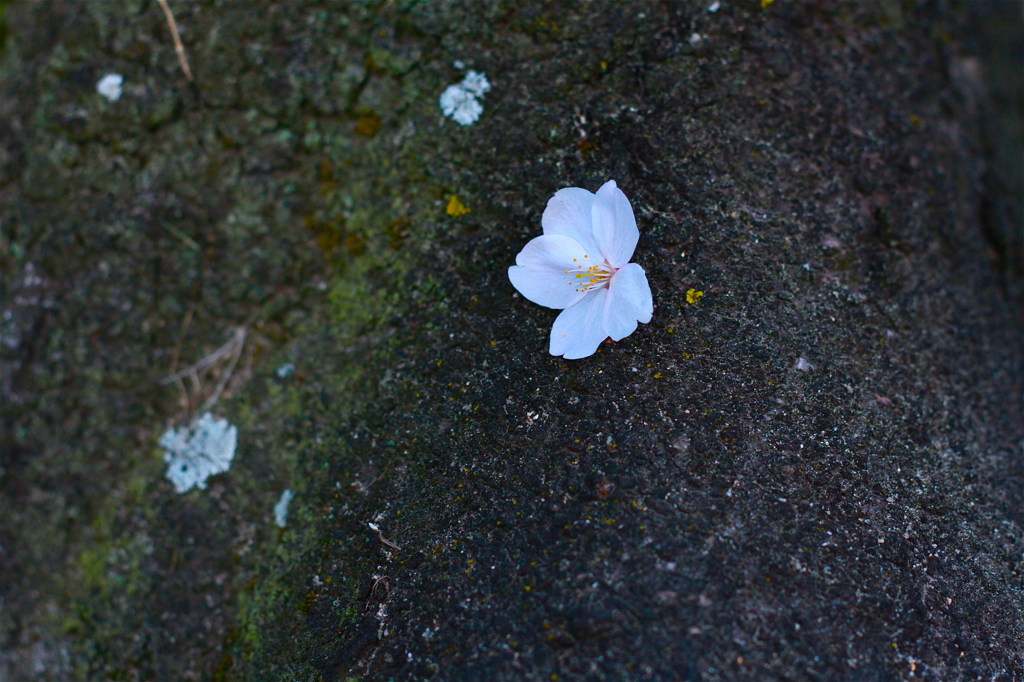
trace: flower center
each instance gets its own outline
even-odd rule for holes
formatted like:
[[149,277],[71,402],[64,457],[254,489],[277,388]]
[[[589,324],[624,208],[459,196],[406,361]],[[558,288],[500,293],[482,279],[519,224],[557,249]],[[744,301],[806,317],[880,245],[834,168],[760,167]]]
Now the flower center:
[[572,276],[568,284],[575,287],[577,291],[587,292],[593,290],[597,290],[608,286],[610,280],[616,271],[606,260],[599,263],[593,263],[586,254],[582,263],[578,263],[577,259],[573,259],[577,271],[565,270],[566,274]]

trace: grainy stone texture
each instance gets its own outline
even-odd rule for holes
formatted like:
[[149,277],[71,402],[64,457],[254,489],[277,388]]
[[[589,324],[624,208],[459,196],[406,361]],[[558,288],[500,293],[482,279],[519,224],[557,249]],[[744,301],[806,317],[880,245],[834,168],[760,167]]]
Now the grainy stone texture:
[[[1020,49],[1019,6],[824,2],[673,2],[172,2],[196,82],[184,80],[159,6],[146,2],[3,2],[0,63],[0,239],[3,429],[0,439],[0,676],[4,679],[439,680],[662,679],[1018,679],[1024,676],[1024,438],[1019,207],[1010,158],[992,140],[1021,144],[992,101],[1020,102],[1005,55]],[[596,188],[612,177],[632,200],[642,234],[635,260],[647,270],[656,302],[653,322],[584,361],[562,361],[545,353],[553,313],[515,297],[505,270],[538,227],[545,201],[561,186]],[[238,449],[230,471],[181,496],[164,477],[158,435],[209,405],[238,428]],[[472,68],[491,82],[480,121],[464,127],[442,117],[437,97]],[[246,343],[179,385],[159,381],[237,337]],[[116,103],[96,93],[97,80],[114,71],[126,78]],[[273,507],[286,488],[293,492],[285,528],[274,525]],[[977,37],[996,26],[1005,50]]]

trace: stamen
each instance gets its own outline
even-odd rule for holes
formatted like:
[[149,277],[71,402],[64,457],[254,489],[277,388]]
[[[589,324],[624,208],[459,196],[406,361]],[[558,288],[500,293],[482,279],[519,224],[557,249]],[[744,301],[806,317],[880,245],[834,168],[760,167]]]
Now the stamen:
[[[577,285],[581,285],[574,289],[578,292],[586,292],[606,287],[616,270],[606,261],[596,264],[594,264],[584,269],[581,264],[578,271],[573,273],[566,271],[566,274],[571,274]],[[568,283],[573,285],[573,280]],[[584,257],[589,258],[586,254]]]

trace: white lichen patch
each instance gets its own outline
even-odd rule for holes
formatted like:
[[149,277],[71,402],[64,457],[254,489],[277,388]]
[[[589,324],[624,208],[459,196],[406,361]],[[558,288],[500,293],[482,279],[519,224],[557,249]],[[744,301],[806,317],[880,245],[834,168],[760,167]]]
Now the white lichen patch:
[[483,107],[480,101],[484,94],[492,88],[485,74],[470,70],[460,83],[449,86],[442,94],[439,100],[439,104],[443,114],[451,118],[461,125],[466,126],[476,122],[483,113]]
[[164,459],[168,466],[167,475],[178,493],[184,493],[195,487],[205,489],[207,479],[211,476],[228,471],[234,456],[237,444],[237,429],[226,420],[213,417],[210,413],[205,413],[190,424],[177,429],[170,429],[161,436],[158,444],[165,450]]
[[275,525],[283,529],[287,524],[287,515],[289,503],[293,498],[293,494],[290,489],[285,489],[273,509]]
[[97,92],[111,102],[115,102],[122,96],[122,86],[125,78],[121,75],[116,73],[110,73],[101,78],[96,87]]

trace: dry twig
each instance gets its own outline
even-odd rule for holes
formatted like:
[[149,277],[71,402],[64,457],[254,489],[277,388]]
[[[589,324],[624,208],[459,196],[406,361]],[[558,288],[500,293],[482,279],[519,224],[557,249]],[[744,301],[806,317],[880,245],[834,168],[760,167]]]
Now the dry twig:
[[[190,325],[197,307],[195,303],[189,306],[189,307],[178,335],[172,355],[170,370],[173,376],[177,371],[177,367],[180,356],[181,345]],[[183,383],[179,380],[174,382],[181,394],[181,404],[187,406],[191,403],[188,392]]]
[[371,522],[367,525],[377,533],[380,541],[385,545],[395,550],[396,551],[400,551],[401,549],[398,545],[384,537],[379,527],[376,523]]
[[212,365],[232,353],[239,354],[247,332],[244,327],[238,327],[235,331],[231,339],[224,344],[195,363],[172,374],[161,380],[160,384],[165,385],[195,373]]
[[180,65],[182,69],[189,81],[194,80],[190,70],[188,62],[175,20],[166,0],[157,0],[163,11],[172,34],[173,41]]
[[[184,406],[190,413],[194,404],[203,398],[203,389],[199,373],[209,368],[219,380],[212,392],[205,398],[200,411],[209,410],[216,403],[235,375],[235,369],[244,349],[247,336],[247,327],[237,327],[229,340],[220,347],[191,365],[175,372],[160,380],[161,385],[175,383],[182,392]],[[188,378],[192,386],[190,392],[184,385],[182,380]],[[192,318],[188,315],[187,320]]]

